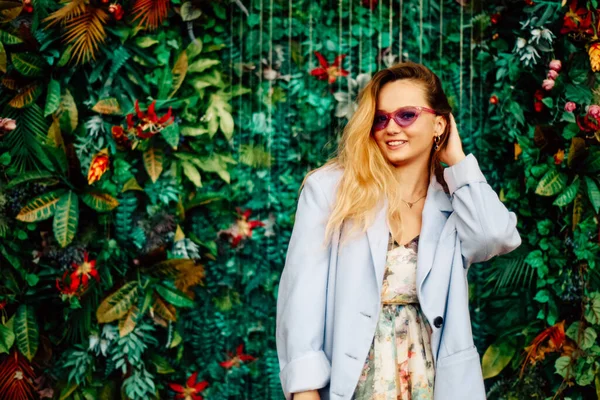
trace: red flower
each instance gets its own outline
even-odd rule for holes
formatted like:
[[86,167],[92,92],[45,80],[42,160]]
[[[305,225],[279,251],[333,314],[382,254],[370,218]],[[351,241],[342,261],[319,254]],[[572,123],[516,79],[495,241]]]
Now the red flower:
[[109,162],[108,152],[106,148],[98,152],[93,158],[89,168],[87,177],[89,186],[95,182],[98,181],[108,168]]
[[330,84],[334,83],[339,76],[348,76],[349,72],[341,68],[341,64],[342,60],[347,56],[345,55],[340,55],[336,56],[334,63],[330,65],[328,62],[319,52],[315,51],[315,54],[317,57],[321,66],[312,70],[311,70],[310,74],[316,77],[321,80],[328,80],[329,85]]
[[263,222],[258,220],[248,221],[248,219],[252,211],[249,209],[242,213],[241,209],[238,207],[236,207],[237,212],[240,217],[230,228],[218,232],[218,235],[224,237],[229,238],[231,243],[231,247],[235,247],[244,239],[252,237],[252,233],[254,228],[265,225]]
[[228,352],[229,360],[221,362],[220,365],[226,369],[230,369],[235,366],[235,367],[239,367],[242,362],[251,361],[255,360],[256,358],[252,356],[247,354],[243,354],[244,344],[240,344],[236,350],[236,355],[234,355],[230,352]]
[[63,274],[62,281],[56,280],[56,286],[60,293],[65,294],[70,296],[75,295],[80,296],[87,289],[90,276],[94,278],[99,282],[100,278],[97,270],[95,266],[97,260],[89,260],[89,255],[87,251],[84,252],[84,262],[80,265],[72,261],[72,270],[69,274],[68,270]]
[[593,116],[589,114],[588,114],[583,117],[578,117],[577,116],[576,121],[580,129],[585,132],[594,132],[600,130],[600,122]]
[[[142,139],[146,139],[151,137],[158,133],[173,122],[174,118],[172,115],[172,109],[170,106],[167,113],[161,117],[158,117],[155,111],[156,99],[152,102],[145,113],[140,110],[138,101],[136,98],[135,107],[136,114],[127,114],[127,122],[128,130],[134,130],[138,137]],[[133,120],[137,116],[138,122]]]
[[495,13],[491,15],[491,23],[493,24],[497,24],[499,22],[501,15],[500,13]]
[[129,148],[131,147],[131,143],[123,128],[119,125],[120,126],[114,126],[111,128],[111,132],[114,139],[118,146]]
[[537,89],[534,95],[534,108],[536,112],[541,112],[543,109],[544,105],[541,100],[544,98],[544,93],[541,89]]
[[118,3],[114,3],[109,6],[109,12],[114,15],[115,20],[120,20],[123,18],[124,12],[121,5],[117,4]]
[[563,26],[560,32],[562,34],[573,32],[580,32],[588,34],[593,34],[593,29],[591,25],[592,21],[592,16],[590,11],[583,7],[577,8],[578,4],[578,0],[571,0],[569,6],[569,10],[564,16]]
[[494,96],[491,96],[489,102],[492,104],[497,104],[498,102],[499,101],[497,96],[496,95],[492,95]]
[[192,400],[203,400],[203,397],[199,393],[203,391],[208,385],[208,381],[196,382],[198,372],[194,372],[188,379],[185,387],[175,383],[168,383],[169,387],[174,391],[178,393],[175,396],[176,399]]

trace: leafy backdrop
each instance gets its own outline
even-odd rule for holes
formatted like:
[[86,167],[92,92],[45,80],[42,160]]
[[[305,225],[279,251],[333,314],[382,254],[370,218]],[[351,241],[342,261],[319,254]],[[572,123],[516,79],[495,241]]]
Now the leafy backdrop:
[[475,337],[483,359],[489,398],[594,398],[600,386],[597,333],[600,311],[598,284],[598,149],[596,76],[599,69],[596,2],[529,2],[403,1],[389,0],[289,1],[278,0],[224,1],[136,0],[119,2],[80,0],[0,1],[0,237],[0,398],[112,399],[117,398],[282,399],[274,338],[277,285],[291,231],[299,184],[307,171],[322,164],[333,151],[341,129],[354,110],[354,96],[376,70],[406,59],[425,63],[441,77],[451,101],[466,151],[476,154],[487,178],[511,210],[517,211],[524,244],[517,251],[471,270],[471,299]]

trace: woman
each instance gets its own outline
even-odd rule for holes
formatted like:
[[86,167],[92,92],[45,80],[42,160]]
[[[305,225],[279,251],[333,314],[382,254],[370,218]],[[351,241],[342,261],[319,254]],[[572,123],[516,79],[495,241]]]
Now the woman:
[[479,355],[474,345],[469,314],[467,272],[470,265],[513,250],[521,244],[515,213],[508,211],[484,177],[473,154],[464,154],[455,121],[438,77],[422,64],[404,62],[378,72],[358,96],[358,108],[345,128],[336,157],[306,176],[302,185],[293,229],[278,293],[276,339],[283,391],[287,400],[337,399],[400,399],[471,400],[486,399]]

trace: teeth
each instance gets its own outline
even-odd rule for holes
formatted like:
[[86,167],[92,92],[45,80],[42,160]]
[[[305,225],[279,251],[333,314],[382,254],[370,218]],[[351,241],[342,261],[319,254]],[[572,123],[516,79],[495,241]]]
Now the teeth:
[[390,145],[394,146],[400,144],[407,142],[405,141],[392,141],[390,142],[386,142]]

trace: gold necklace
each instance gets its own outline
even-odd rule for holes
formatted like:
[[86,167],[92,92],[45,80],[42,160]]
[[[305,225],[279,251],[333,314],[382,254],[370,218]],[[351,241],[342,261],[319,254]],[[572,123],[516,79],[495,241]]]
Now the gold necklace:
[[427,196],[425,195],[423,196],[422,197],[418,199],[413,202],[408,202],[403,199],[400,200],[404,201],[407,204],[409,208],[412,208],[413,205],[421,199]]

